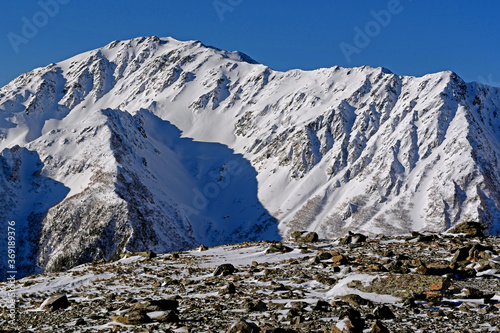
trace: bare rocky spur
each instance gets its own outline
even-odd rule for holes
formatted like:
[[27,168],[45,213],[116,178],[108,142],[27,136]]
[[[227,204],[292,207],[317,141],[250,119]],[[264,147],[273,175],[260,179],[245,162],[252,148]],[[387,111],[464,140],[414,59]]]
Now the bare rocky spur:
[[[378,236],[370,237],[357,233],[350,233],[344,237],[329,240],[319,239],[315,233],[294,232],[289,240],[278,242],[260,241],[214,247],[201,246],[190,251],[155,255],[151,252],[131,253],[116,261],[87,264],[65,271],[31,276],[18,280],[17,299],[18,328],[6,324],[8,313],[4,308],[0,321],[3,332],[493,332],[500,330],[500,243],[498,237],[483,236],[481,224],[465,223],[445,234],[418,232],[395,237]],[[4,298],[9,288],[6,282],[0,285],[0,296]]]

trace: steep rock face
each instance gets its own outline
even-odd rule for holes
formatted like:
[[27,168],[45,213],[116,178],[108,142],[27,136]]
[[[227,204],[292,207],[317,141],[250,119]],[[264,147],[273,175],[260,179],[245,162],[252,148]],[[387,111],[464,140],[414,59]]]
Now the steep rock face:
[[[43,165],[37,153],[17,146],[3,150],[0,154],[0,224],[3,231],[3,236],[0,241],[1,248],[0,253],[5,259],[2,263],[3,272],[12,271],[18,271],[28,274],[37,273],[36,264],[39,244],[42,231],[43,221],[49,208],[64,198],[69,191],[64,185],[49,178],[43,174]],[[14,266],[7,268],[8,246],[16,249],[15,257],[11,259]],[[0,278],[5,279],[7,275]]]
[[333,68],[305,71],[276,72],[238,52],[228,52],[205,46],[199,42],[181,42],[171,38],[148,37],[113,42],[104,47],[22,75],[0,90],[0,149],[21,146],[40,157],[40,174],[70,190],[46,206],[39,239],[34,241],[40,269],[59,269],[90,260],[115,258],[121,251],[151,249],[159,252],[189,247],[201,243],[209,245],[263,238],[275,239],[293,230],[308,229],[329,237],[352,230],[374,233],[398,234],[412,230],[442,231],[459,222],[470,219],[485,222],[490,233],[498,233],[500,228],[498,163],[500,89],[463,81],[451,71],[419,77],[398,76],[383,68]]

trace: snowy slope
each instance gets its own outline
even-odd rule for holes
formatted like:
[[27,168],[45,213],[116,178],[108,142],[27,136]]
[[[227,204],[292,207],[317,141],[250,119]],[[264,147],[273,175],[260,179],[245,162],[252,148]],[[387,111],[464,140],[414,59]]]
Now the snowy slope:
[[[211,245],[255,239],[275,239],[297,229],[314,230],[327,237],[353,230],[374,233],[400,234],[410,230],[442,231],[461,221],[472,219],[488,224],[490,233],[498,233],[500,227],[498,163],[500,130],[500,89],[473,83],[468,84],[450,71],[419,77],[398,76],[383,68],[334,68],[303,71],[276,72],[238,52],[228,52],[205,46],[197,41],[182,42],[171,38],[148,37],[113,42],[106,46],[22,75],[0,90],[0,149],[20,146],[40,159],[40,174],[49,184],[39,184],[40,191],[57,192],[39,211],[43,216],[38,223],[41,231],[33,251],[39,269],[70,267],[85,261],[116,257],[120,252],[150,249],[160,252],[184,248],[201,243]],[[13,198],[8,206],[21,205],[21,199]],[[27,217],[11,215],[23,221]]]

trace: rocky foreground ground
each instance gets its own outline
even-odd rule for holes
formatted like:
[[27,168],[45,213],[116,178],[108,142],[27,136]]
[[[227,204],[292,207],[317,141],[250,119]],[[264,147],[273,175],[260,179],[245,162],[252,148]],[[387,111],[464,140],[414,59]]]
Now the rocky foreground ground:
[[[67,271],[30,276],[16,282],[16,323],[9,326],[8,313],[4,308],[0,324],[0,332],[286,332],[500,332],[500,243],[498,237],[484,236],[476,224],[464,224],[452,234],[415,233],[397,237],[378,236],[370,239],[358,233],[334,240],[318,240],[314,233],[295,232],[289,242],[254,242],[210,248],[202,247],[190,251],[158,255],[148,252],[127,255],[115,262],[86,264]],[[0,296],[5,299],[9,285],[3,282],[0,286]]]

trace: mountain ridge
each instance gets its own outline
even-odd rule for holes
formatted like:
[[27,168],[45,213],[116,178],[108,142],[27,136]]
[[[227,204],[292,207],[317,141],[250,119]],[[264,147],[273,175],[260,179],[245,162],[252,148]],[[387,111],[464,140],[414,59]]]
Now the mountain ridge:
[[200,41],[181,42],[171,38],[152,37],[113,42],[105,46],[21,75],[0,90],[0,150],[19,146],[37,154],[42,164],[41,174],[70,190],[65,197],[42,214],[40,239],[36,241],[36,265],[39,270],[57,270],[93,260],[110,259],[125,251],[153,250],[160,252],[183,249],[202,243],[213,245],[247,240],[278,239],[294,230],[312,230],[327,238],[348,232],[400,234],[414,230],[443,231],[464,220],[477,220],[487,225],[490,233],[498,234],[500,227],[498,157],[500,153],[500,89],[463,81],[456,73],[449,71],[417,77],[399,76],[382,67],[325,68],[312,71],[292,70],[279,73],[239,52],[230,52],[204,46]]

